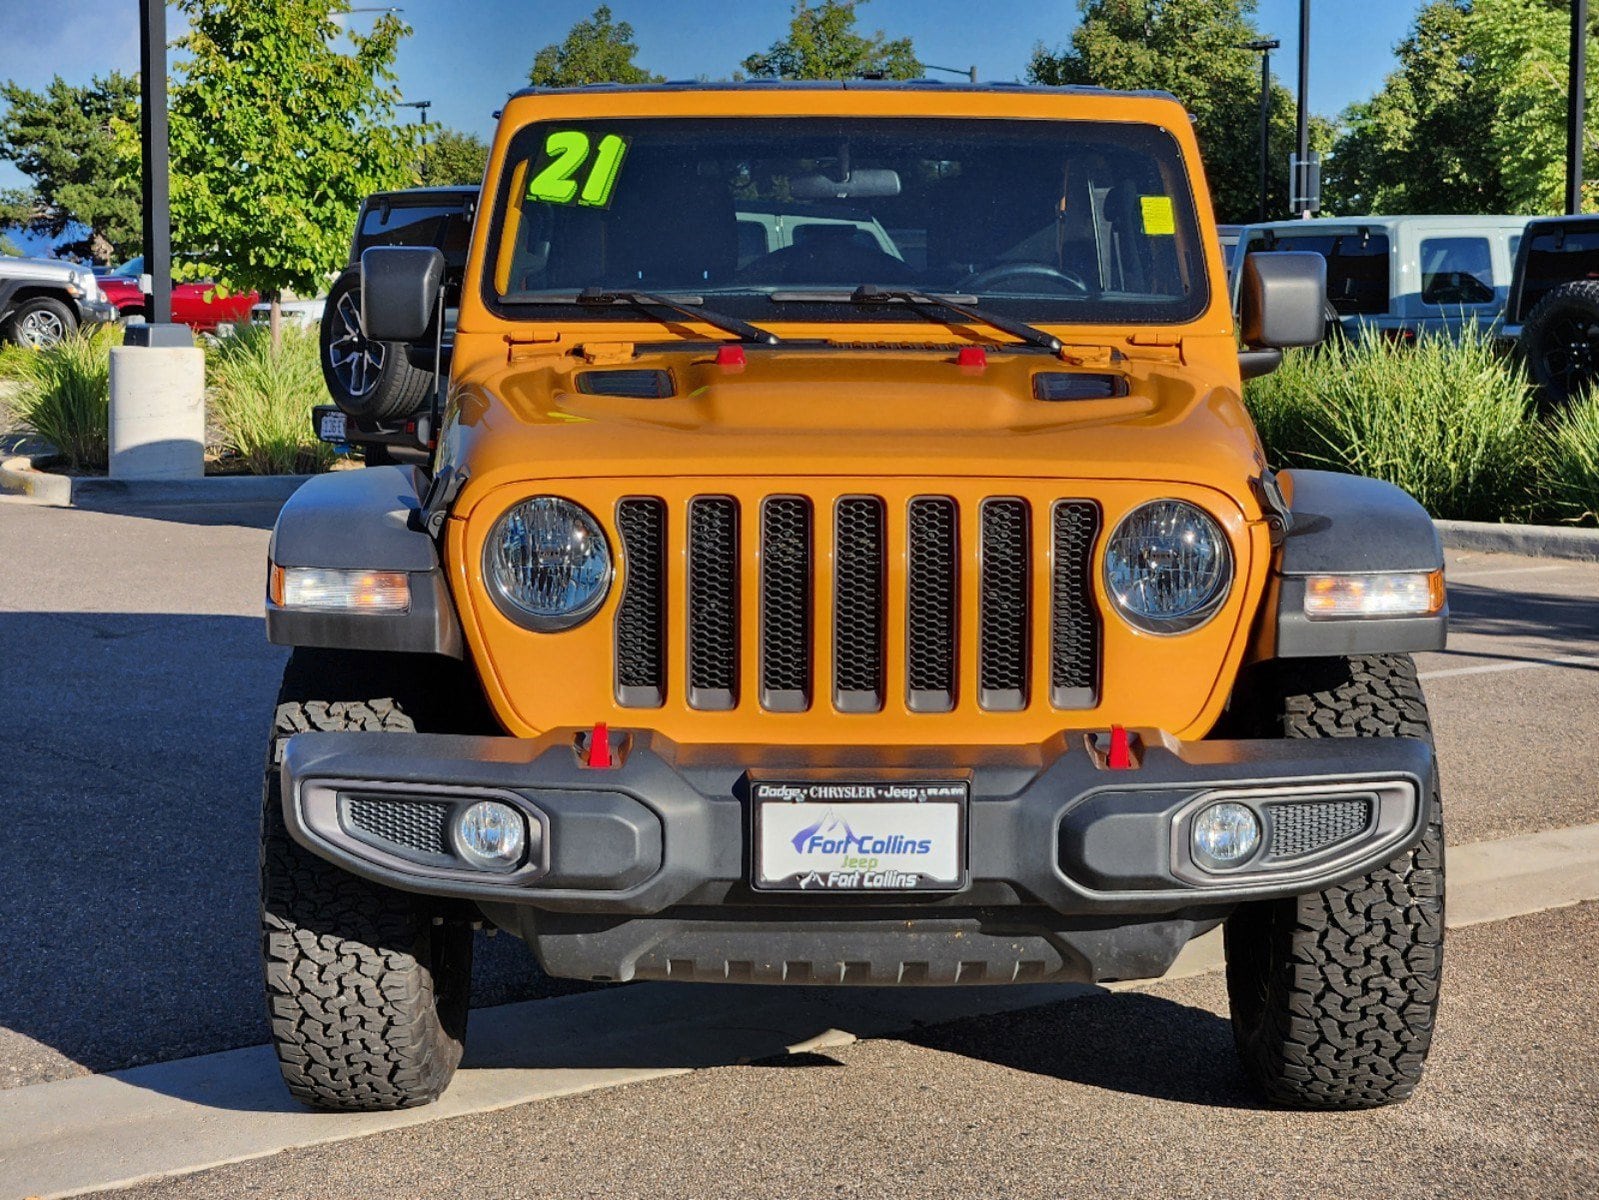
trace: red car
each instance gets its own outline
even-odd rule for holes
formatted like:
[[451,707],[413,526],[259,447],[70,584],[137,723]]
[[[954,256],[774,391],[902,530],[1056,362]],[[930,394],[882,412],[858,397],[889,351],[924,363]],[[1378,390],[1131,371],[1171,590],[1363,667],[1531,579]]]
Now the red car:
[[[172,315],[175,322],[185,324],[197,332],[215,332],[218,325],[226,323],[241,324],[248,320],[251,308],[259,298],[256,292],[217,295],[215,284],[208,282],[175,282],[172,291]],[[144,298],[140,290],[139,279],[144,270],[143,256],[130,259],[110,273],[99,277],[97,281],[104,294],[122,316],[139,315],[143,310]]]

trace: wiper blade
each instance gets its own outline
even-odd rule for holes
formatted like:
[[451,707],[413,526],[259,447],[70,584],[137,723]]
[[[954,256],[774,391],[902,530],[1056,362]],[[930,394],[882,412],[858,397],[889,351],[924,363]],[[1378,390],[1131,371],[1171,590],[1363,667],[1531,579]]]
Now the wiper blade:
[[[943,308],[969,320],[981,322],[1010,335],[1025,343],[1056,353],[1063,347],[1060,339],[1045,331],[1019,321],[983,310],[965,302],[966,296],[928,294],[908,289],[890,289],[864,283],[848,295],[844,302],[861,305],[898,301],[932,319],[942,319],[925,310],[932,308]],[[788,298],[800,298],[799,294],[785,293]],[[813,298],[821,299],[823,294],[819,293]],[[825,298],[835,299],[830,292]]]
[[782,340],[778,335],[734,317],[718,313],[704,308],[702,298],[686,296],[676,300],[650,293],[629,290],[609,291],[596,286],[585,288],[575,296],[575,303],[585,306],[608,306],[618,303],[624,303],[646,311],[650,308],[664,308],[732,334],[742,341],[771,346],[779,344]]

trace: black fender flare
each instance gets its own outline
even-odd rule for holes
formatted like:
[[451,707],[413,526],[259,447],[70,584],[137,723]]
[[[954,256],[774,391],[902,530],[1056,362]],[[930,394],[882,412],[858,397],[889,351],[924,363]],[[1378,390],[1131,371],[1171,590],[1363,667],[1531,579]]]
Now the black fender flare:
[[406,572],[410,586],[410,607],[406,613],[313,612],[281,608],[268,596],[265,603],[268,640],[279,645],[433,654],[464,658],[464,640],[434,539],[421,530],[418,515],[429,478],[419,467],[399,465],[336,472],[313,477],[292,494],[279,513],[269,545],[269,571],[272,566]]
[[1431,517],[1416,500],[1398,486],[1372,478],[1319,470],[1291,470],[1278,477],[1290,509],[1289,529],[1275,555],[1263,620],[1256,636],[1253,658],[1329,657],[1442,650],[1447,640],[1448,604],[1435,614],[1417,617],[1308,618],[1303,607],[1308,577],[1321,574],[1431,572],[1444,569],[1443,547]]

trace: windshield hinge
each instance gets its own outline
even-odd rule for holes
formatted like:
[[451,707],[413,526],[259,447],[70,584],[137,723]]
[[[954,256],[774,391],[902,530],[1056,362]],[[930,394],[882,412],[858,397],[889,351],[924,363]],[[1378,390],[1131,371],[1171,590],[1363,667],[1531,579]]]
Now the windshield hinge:
[[1151,332],[1141,332],[1128,335],[1127,344],[1139,352],[1141,357],[1170,362],[1183,362],[1182,352],[1183,340],[1181,335]]
[[1126,355],[1114,347],[1101,345],[1076,345],[1068,344],[1061,347],[1057,357],[1070,365],[1086,367],[1100,367],[1109,366],[1126,360]]
[[521,336],[506,334],[504,340],[507,345],[507,362],[513,362],[531,357],[566,353],[573,348],[562,332],[532,333]]
[[584,342],[577,349],[587,363],[594,364],[610,364],[630,361],[637,356],[634,342]]

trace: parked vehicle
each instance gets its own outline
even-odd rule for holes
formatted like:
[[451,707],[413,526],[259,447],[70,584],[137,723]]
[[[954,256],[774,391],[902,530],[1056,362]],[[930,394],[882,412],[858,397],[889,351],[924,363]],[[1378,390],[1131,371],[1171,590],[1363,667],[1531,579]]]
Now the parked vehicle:
[[[307,329],[314,327],[321,321],[325,306],[325,298],[320,297],[311,299],[292,299],[279,301],[280,318],[283,322]],[[271,304],[267,301],[258,301],[250,310],[251,323],[268,323],[271,317]]]
[[[231,293],[211,281],[174,281],[172,288],[172,318],[175,323],[183,324],[200,333],[217,333],[220,326],[244,323],[249,317],[251,309],[260,297],[255,291]],[[101,277],[99,282],[107,297],[124,317],[142,316],[144,310],[144,296],[141,286],[141,277],[144,273],[144,258],[138,255],[121,264],[112,272]]]
[[1243,254],[1263,250],[1311,250],[1328,261],[1328,303],[1344,334],[1355,340],[1367,333],[1407,343],[1424,333],[1457,334],[1468,323],[1487,330],[1502,318],[1520,234],[1530,218],[1509,216],[1391,216],[1280,221],[1246,227],[1240,236]]
[[374,194],[362,204],[352,242],[349,266],[333,283],[323,304],[320,331],[322,369],[333,405],[315,407],[312,417],[319,437],[324,441],[361,447],[368,464],[377,465],[401,459],[425,459],[431,436],[427,418],[436,382],[433,344],[414,347],[368,340],[361,327],[360,257],[368,247],[392,245],[436,247],[444,256],[447,299],[439,354],[448,364],[461,278],[464,272],[479,189],[465,186],[409,189]]
[[106,299],[89,268],[57,260],[0,256],[0,338],[16,344],[40,347],[55,344],[84,325],[115,320],[117,311]]
[[1599,380],[1599,217],[1570,216],[1535,220],[1528,225],[1519,246],[1502,335],[1520,351],[1546,405],[1559,404],[1582,394]]
[[[1322,337],[1326,263],[1320,254],[1255,252],[1243,261],[1236,326],[1192,121],[1173,98],[1091,89],[855,83],[844,85],[660,85],[522,91],[505,104],[459,289],[433,235],[363,251],[359,279],[364,333],[387,346],[423,351],[458,297],[448,403],[431,461],[315,476],[283,506],[269,546],[268,636],[291,648],[266,761],[260,874],[271,1032],[288,1089],[311,1107],[362,1111],[425,1104],[444,1090],[463,1052],[476,924],[525,938],[548,974],[585,980],[903,986],[1159,977],[1190,938],[1224,925],[1232,1025],[1247,1074],[1270,1101],[1325,1110],[1376,1107],[1411,1094],[1430,1045],[1443,956],[1441,802],[1425,703],[1409,652],[1443,647],[1447,620],[1440,541],[1424,509],[1389,483],[1317,471],[1270,472],[1241,398],[1242,382]],[[759,203],[832,219],[812,260],[800,240],[742,261],[739,216]]]

